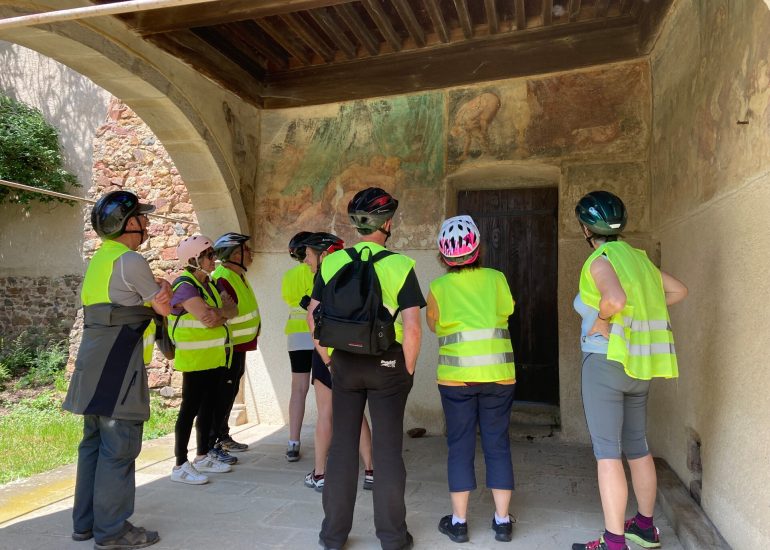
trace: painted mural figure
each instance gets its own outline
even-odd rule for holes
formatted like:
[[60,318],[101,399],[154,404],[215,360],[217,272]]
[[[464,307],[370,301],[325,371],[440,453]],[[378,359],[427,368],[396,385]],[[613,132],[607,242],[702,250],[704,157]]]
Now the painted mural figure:
[[[573,544],[573,550],[626,550],[626,539],[646,548],[660,548],[659,532],[653,522],[657,483],[655,467],[646,439],[646,407],[651,378],[677,378],[678,368],[668,307],[685,299],[688,291],[683,283],[657,268],[642,250],[636,249],[617,239],[627,222],[627,211],[620,198],[606,191],[594,191],[581,198],[575,210],[582,232],[592,251],[583,266],[574,307],[581,316],[582,390],[584,410],[598,467],[598,478],[606,531],[597,541]],[[638,509],[636,516],[624,521],[627,501],[627,485],[621,453],[625,454],[630,468]]]
[[508,326],[508,318],[513,312],[515,304],[503,272],[481,266],[480,251],[481,235],[471,216],[461,215],[443,221],[437,240],[440,256],[448,272],[430,283],[426,318],[428,326],[438,337],[440,346],[436,376],[446,423],[448,450],[447,467],[452,513],[441,518],[437,529],[455,543],[468,542],[467,512],[470,493],[477,487],[474,466],[477,426],[480,432],[487,473],[486,484],[492,492],[495,510],[491,523],[497,541],[512,541],[513,521],[509,509],[514,482],[509,435],[510,419],[516,381],[513,351]]
[[480,143],[484,151],[488,151],[490,146],[488,132],[489,126],[494,119],[501,105],[500,99],[495,93],[485,92],[467,101],[460,106],[455,115],[453,123],[449,133],[454,138],[463,140],[463,152],[459,160],[464,160],[469,156],[474,138]]

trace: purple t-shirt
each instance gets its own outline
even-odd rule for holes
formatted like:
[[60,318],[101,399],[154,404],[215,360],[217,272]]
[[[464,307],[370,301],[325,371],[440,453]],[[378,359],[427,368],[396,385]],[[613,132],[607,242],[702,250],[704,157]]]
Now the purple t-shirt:
[[179,305],[188,300],[195,297],[201,297],[198,288],[189,282],[183,282],[174,290],[171,302],[171,313],[174,315],[181,315],[185,310]]

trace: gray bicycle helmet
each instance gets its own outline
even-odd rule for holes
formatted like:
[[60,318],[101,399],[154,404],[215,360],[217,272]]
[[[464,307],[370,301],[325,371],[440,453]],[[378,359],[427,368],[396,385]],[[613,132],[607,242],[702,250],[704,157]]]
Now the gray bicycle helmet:
[[627,224],[627,211],[621,199],[609,191],[595,191],[589,193],[581,198],[576,205],[575,212],[578,220],[596,235],[608,236],[620,234]]

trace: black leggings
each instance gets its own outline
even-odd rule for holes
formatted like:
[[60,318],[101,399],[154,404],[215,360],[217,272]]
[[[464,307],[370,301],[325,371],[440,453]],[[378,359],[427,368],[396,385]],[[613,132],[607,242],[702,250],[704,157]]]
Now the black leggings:
[[225,369],[217,369],[223,371],[223,375],[220,377],[218,389],[218,402],[212,415],[212,421],[209,434],[209,448],[211,448],[220,440],[229,436],[229,417],[231,412],[240,387],[240,381],[245,371],[246,357],[246,352],[233,352],[232,362],[230,367]]
[[222,409],[219,397],[219,390],[220,382],[226,370],[225,367],[201,371],[183,372],[182,399],[175,427],[175,453],[177,467],[187,462],[187,449],[194,421],[197,415],[196,432],[197,455],[205,455],[210,448],[209,443],[209,434],[212,423],[216,419],[221,419]]

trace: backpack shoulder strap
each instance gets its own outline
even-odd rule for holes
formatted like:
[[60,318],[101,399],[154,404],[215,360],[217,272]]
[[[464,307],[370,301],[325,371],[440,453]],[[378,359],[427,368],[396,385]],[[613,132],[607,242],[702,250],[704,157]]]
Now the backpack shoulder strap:
[[361,255],[354,247],[350,247],[345,249],[346,253],[347,253],[353,262],[358,261],[361,259]]
[[373,263],[385,258],[396,253],[393,252],[388,250],[383,250],[371,257],[371,262]]

